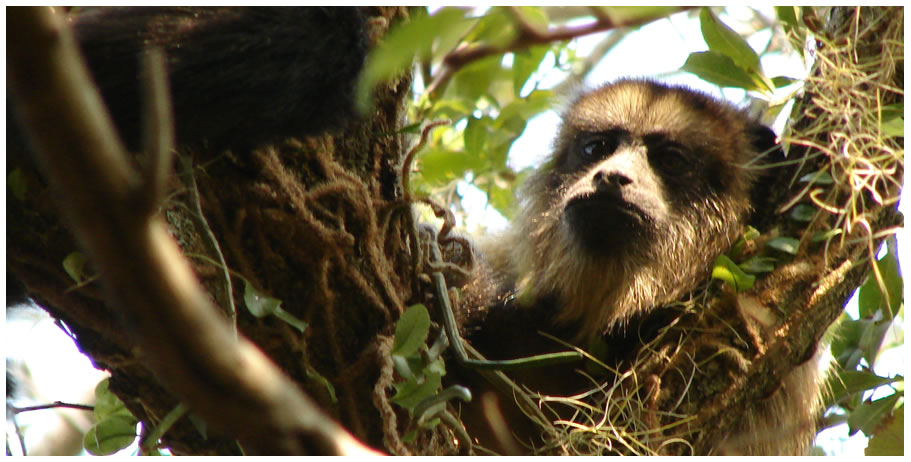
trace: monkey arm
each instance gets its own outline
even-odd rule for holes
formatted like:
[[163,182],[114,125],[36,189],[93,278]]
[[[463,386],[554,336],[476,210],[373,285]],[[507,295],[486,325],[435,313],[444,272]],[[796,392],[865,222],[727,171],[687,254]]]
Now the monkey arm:
[[[477,350],[471,349],[472,353],[477,359],[470,358],[466,351],[462,338],[459,334],[457,325],[449,298],[445,280],[441,272],[435,270],[431,275],[437,297],[440,301],[440,306],[445,332],[449,339],[456,359],[459,363],[475,369],[507,371],[549,366],[583,360],[583,354],[579,351],[570,351],[544,354],[509,360],[487,360]],[[436,241],[430,241],[432,263],[442,263],[441,251]]]

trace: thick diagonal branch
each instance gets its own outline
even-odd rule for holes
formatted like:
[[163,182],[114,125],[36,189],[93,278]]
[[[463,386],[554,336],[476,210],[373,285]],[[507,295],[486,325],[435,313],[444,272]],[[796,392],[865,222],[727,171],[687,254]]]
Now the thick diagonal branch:
[[246,339],[235,339],[226,321],[210,301],[160,219],[152,215],[147,188],[131,166],[77,50],[73,36],[60,17],[49,7],[10,7],[8,11],[8,81],[22,123],[30,139],[38,161],[73,232],[99,270],[111,305],[117,308],[148,364],[162,382],[210,425],[239,439],[247,449],[259,453],[302,454],[338,454],[366,449],[316,407],[278,368]]

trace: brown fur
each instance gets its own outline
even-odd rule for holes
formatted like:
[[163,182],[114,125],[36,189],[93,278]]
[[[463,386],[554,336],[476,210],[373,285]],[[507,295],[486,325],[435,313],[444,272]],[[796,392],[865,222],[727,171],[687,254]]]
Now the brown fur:
[[[586,342],[602,335],[620,362],[645,341],[640,334],[668,322],[667,314],[655,309],[678,301],[706,278],[716,257],[727,251],[749,221],[759,171],[748,167],[767,147],[774,135],[735,107],[694,91],[643,80],[622,80],[580,95],[567,109],[550,160],[527,181],[520,194],[520,211],[508,230],[481,243],[481,275],[466,289],[460,313],[463,333],[487,357],[505,359],[566,349],[535,334],[541,330],[584,346]],[[825,378],[817,356],[785,377],[778,392],[744,412],[744,421],[717,445],[714,452],[730,454],[804,454],[815,433],[815,419],[821,405],[819,391]],[[629,172],[630,183],[622,186],[623,198],[648,211],[639,225],[618,230],[614,223],[618,213],[600,202],[585,210],[581,222],[569,220],[567,204],[576,199],[588,199],[598,194],[597,177],[610,169]],[[521,384],[544,394],[565,395],[576,393],[589,381],[569,379],[575,366],[537,369],[512,375]],[[686,182],[658,172],[661,158],[652,159],[652,150],[661,151],[645,141],[657,133],[683,147],[698,166]],[[621,130],[626,136],[614,153],[579,162],[579,144],[613,130]],[[590,234],[598,242],[601,230],[614,241],[605,252],[594,251],[579,233],[589,219],[602,221]],[[744,315],[775,317],[766,307],[755,308]],[[629,164],[610,164],[612,155],[632,158]],[[535,442],[514,424],[512,428],[523,442]],[[462,416],[472,418],[470,408]]]
[[[494,271],[509,274],[515,278],[521,298],[529,299],[554,294],[560,306],[557,318],[561,321],[578,321],[581,326],[580,337],[593,337],[651,307],[676,300],[705,276],[715,258],[727,249],[741,231],[749,206],[749,187],[754,173],[741,166],[757,155],[746,132],[749,121],[743,113],[690,90],[671,88],[645,81],[624,80],[583,95],[571,107],[564,118],[552,161],[528,180],[521,195],[524,200],[519,214],[501,242],[510,242],[509,246],[494,245],[483,248]],[[725,190],[681,209],[671,211],[667,227],[652,241],[625,252],[624,258],[599,258],[582,249],[562,218],[567,184],[590,172],[579,172],[555,188],[553,164],[565,155],[573,136],[581,130],[596,131],[619,124],[634,133],[663,132],[682,140],[693,140],[693,148],[719,159],[727,168],[719,170]],[[728,134],[719,143],[718,133]]]
[[[823,389],[825,390],[829,367],[832,361],[827,342],[820,342],[814,354],[805,362],[796,367],[783,377],[779,388],[767,398],[754,403],[743,413],[743,418],[738,424],[717,447],[716,454],[721,455],[806,455],[810,449],[817,430],[817,420],[824,409]],[[758,337],[765,339],[774,336],[777,319],[774,309],[766,306],[753,296],[741,295],[736,302],[740,315],[758,327]]]

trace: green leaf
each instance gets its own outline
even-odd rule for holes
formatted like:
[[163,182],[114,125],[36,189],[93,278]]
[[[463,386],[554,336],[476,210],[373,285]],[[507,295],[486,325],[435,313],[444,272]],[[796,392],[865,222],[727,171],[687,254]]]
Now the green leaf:
[[895,252],[890,250],[883,258],[876,262],[884,282],[887,297],[883,297],[882,289],[879,285],[874,273],[870,272],[858,295],[860,314],[861,318],[874,316],[876,312],[882,310],[885,318],[891,319],[903,303],[903,279],[900,273]]
[[832,230],[814,232],[810,239],[810,242],[817,243],[825,241],[829,239],[842,233],[842,229],[830,229]]
[[466,152],[471,155],[479,155],[483,152],[490,134],[490,117],[485,117],[479,118],[469,117],[467,125],[463,133],[463,138]]
[[879,267],[885,283],[887,293],[885,298],[889,301],[892,317],[898,313],[900,307],[903,303],[903,279],[898,264],[898,258],[897,251],[894,247],[890,246],[887,254],[876,263]]
[[858,299],[859,317],[868,319],[873,317],[878,310],[881,304],[882,298],[876,279],[871,271],[868,275],[866,280],[862,286],[858,289]]
[[886,334],[890,328],[894,328],[891,320],[880,320],[878,321],[870,321],[867,325],[860,339],[859,346],[863,353],[864,357],[869,365],[874,365],[884,345],[883,344]]
[[550,22],[546,12],[543,8],[536,6],[517,6],[518,13],[521,15],[523,21],[540,31],[546,31]]
[[881,116],[883,120],[887,120],[902,117],[904,116],[904,107],[903,103],[896,103],[881,107]]
[[420,15],[407,22],[400,23],[394,27],[383,37],[383,41],[372,49],[368,56],[357,87],[357,99],[360,110],[365,113],[372,103],[372,91],[377,84],[394,76],[409,68],[415,57],[429,56],[433,45],[438,39],[451,44],[453,35],[459,35],[464,31],[466,10],[450,7],[440,9],[433,16]]
[[80,252],[72,252],[65,257],[62,263],[62,265],[65,271],[77,284],[81,284],[88,279],[88,275],[86,273],[86,269],[87,257]]
[[496,54],[478,60],[467,65],[457,72],[447,90],[446,96],[450,98],[460,98],[470,105],[475,105],[480,98],[490,92],[494,82],[501,79],[511,81],[508,71],[502,67],[503,54]]
[[412,368],[409,359],[398,355],[391,355],[391,357],[395,370],[399,375],[407,380],[413,378],[415,375],[413,371],[415,369],[420,370],[422,364],[418,365],[416,368]]
[[712,277],[718,279],[725,281],[731,284],[737,292],[741,292],[750,289],[753,285],[755,281],[755,276],[744,273],[730,258],[725,255],[720,255],[716,258],[712,272]]
[[7,175],[7,186],[17,200],[24,201],[27,189],[23,171],[19,168],[15,168]]
[[415,304],[406,309],[396,324],[394,342],[391,354],[406,357],[416,354],[420,347],[425,344],[429,333],[430,321],[429,313],[423,304]]
[[405,134],[417,135],[421,133],[424,125],[423,121],[413,123],[405,126],[398,131],[398,133]]
[[746,40],[718,19],[709,7],[703,7],[700,12],[700,21],[703,37],[710,51],[716,52],[728,57],[739,67],[749,72],[761,73],[759,56],[749,45]]
[[533,73],[540,67],[541,63],[551,48],[546,45],[538,45],[514,52],[513,71],[513,87],[516,97],[520,97],[522,89]]
[[838,326],[832,341],[831,350],[840,367],[845,370],[854,370],[862,357],[862,353],[858,346],[865,330],[870,321],[862,320],[853,320],[845,313],[839,321]]
[[754,240],[760,236],[761,234],[757,229],[751,226],[747,226],[747,227],[743,234],[743,239],[747,241]]
[[412,443],[417,440],[418,432],[419,428],[416,428],[407,433],[401,438],[402,442],[407,443]]
[[518,183],[514,182],[510,183],[507,187],[501,187],[498,182],[493,182],[486,191],[488,196],[488,204],[508,219],[512,217],[516,213],[515,198],[515,188]]
[[853,370],[842,370],[837,375],[833,375],[829,382],[833,399],[837,402],[847,395],[868,390],[872,390],[880,386],[904,380],[902,376],[892,378],[876,376],[873,372]]
[[513,41],[517,34],[513,18],[501,7],[493,7],[478,21],[477,25],[466,37],[466,41],[472,41],[483,42],[496,48],[501,48]]
[[97,384],[94,391],[95,399],[93,414],[95,423],[114,416],[124,416],[133,417],[122,401],[113,393],[109,389],[109,384],[110,378],[105,378]]
[[315,370],[311,367],[307,366],[305,370],[308,379],[313,380],[325,387],[330,396],[331,401],[334,405],[338,402],[334,387],[330,381]]
[[772,239],[766,243],[767,246],[772,248],[792,255],[796,255],[799,245],[799,240],[795,238],[781,236]]
[[883,420],[880,425],[875,428],[871,438],[865,450],[865,456],[902,456],[904,447],[904,417],[903,404],[891,416]]
[[514,123],[513,121],[519,121],[519,125],[514,125],[510,131],[517,135],[523,131],[527,120],[553,107],[555,97],[553,92],[549,90],[535,90],[526,97],[510,102],[502,108],[494,124],[494,129],[506,128]]
[[798,8],[793,6],[783,6],[779,7],[774,7],[779,21],[788,27],[793,28],[799,27],[797,16],[798,14]]
[[802,176],[799,180],[800,182],[817,184],[820,185],[830,185],[835,182],[827,170],[823,170],[821,171],[813,172]]
[[796,79],[784,76],[776,76],[771,79],[772,83],[774,84],[776,88],[780,88],[799,82],[799,79]]
[[881,129],[884,134],[890,137],[903,137],[904,129],[904,122],[902,117],[896,117],[888,120],[884,120],[881,125]]
[[244,298],[244,302],[251,314],[258,318],[270,315],[274,315],[280,308],[281,300],[270,297],[263,294],[254,287],[246,280],[244,280],[245,285]]
[[760,91],[765,90],[757,84],[751,74],[736,65],[731,58],[713,51],[691,53],[681,69],[694,74],[707,81],[723,87],[731,87],[742,88],[746,90]]
[[414,378],[410,379],[403,384],[393,384],[397,390],[396,394],[391,399],[392,402],[406,409],[412,410],[423,401],[434,396],[438,392],[441,387],[441,375],[429,371],[423,378],[423,381],[419,382]]
[[83,441],[84,449],[94,455],[108,455],[118,451],[132,444],[136,437],[136,425],[138,421],[130,412],[119,398],[109,390],[109,377],[96,384],[95,391],[95,404],[93,414],[95,423],[85,435]]
[[432,187],[443,186],[454,180],[463,178],[469,170],[477,172],[483,170],[485,162],[481,156],[439,148],[430,148],[421,154],[419,159],[420,179]]
[[800,55],[802,59],[804,56],[804,44],[806,40],[806,28],[802,25],[800,20],[802,12],[800,7],[792,6],[785,6],[781,7],[774,7],[780,23],[785,31],[792,46]]
[[640,6],[598,6],[614,23],[627,23],[647,18],[658,18],[665,17],[680,11],[680,7],[674,6],[659,6],[644,5]]
[[799,204],[793,208],[789,216],[796,221],[803,222],[807,222],[811,221],[816,214],[818,210],[816,207],[806,204]]
[[92,426],[84,436],[83,441],[83,445],[86,451],[93,455],[110,455],[129,446],[137,438],[136,427],[137,421],[128,417],[118,415],[105,419]]
[[[431,429],[437,426],[441,421],[440,417],[436,417],[428,421],[422,421],[420,419],[418,423],[421,428],[427,429]],[[441,403],[443,404],[442,408],[445,409],[445,403]]]
[[445,362],[442,357],[436,359],[425,366],[424,371],[437,374],[441,376],[446,376],[446,371]]
[[766,257],[754,256],[739,265],[740,268],[747,273],[752,274],[767,273],[773,271],[775,267],[776,258]]
[[[276,307],[274,312],[275,316],[296,329],[302,333],[307,329],[308,325],[309,324],[284,310],[280,306]],[[276,299],[272,299],[277,301],[280,305],[281,301]]]
[[881,424],[884,420],[892,415],[894,407],[898,400],[902,395],[898,393],[882,398],[878,399],[872,402],[868,400],[864,402],[848,416],[849,435],[853,435],[859,430],[868,436],[873,435],[873,430]]
[[460,98],[441,98],[435,102],[428,118],[433,120],[440,119],[448,119],[457,121],[465,118],[474,111],[474,104]]

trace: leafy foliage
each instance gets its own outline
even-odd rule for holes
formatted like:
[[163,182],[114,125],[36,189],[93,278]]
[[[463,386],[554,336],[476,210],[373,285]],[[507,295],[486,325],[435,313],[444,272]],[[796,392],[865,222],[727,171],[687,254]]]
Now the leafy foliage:
[[[449,127],[438,129],[418,159],[418,173],[412,183],[417,193],[451,198],[459,181],[477,187],[487,195],[489,205],[506,217],[512,216],[515,189],[527,172],[513,170],[509,162],[509,150],[533,117],[549,109],[557,97],[540,83],[549,73],[562,72],[580,64],[573,41],[532,46],[479,59],[457,70],[447,86],[419,94],[411,111],[412,119],[421,124],[443,118],[453,122]],[[901,311],[901,278],[893,252],[889,253],[860,290],[860,320],[845,316],[834,335],[832,350],[842,370],[832,379],[831,413],[843,413],[838,422],[848,422],[852,433],[859,430],[870,436],[893,431],[904,422],[894,417],[896,408],[901,409],[903,377],[880,377],[871,370],[882,351],[902,341],[893,335],[901,329],[892,321]],[[444,8],[399,27],[387,41],[387,49],[376,56],[387,56],[384,76],[393,75],[395,66],[410,66],[414,57],[425,86],[431,86],[452,50],[483,46],[502,46],[517,38],[517,11],[493,7],[477,17],[457,8]],[[700,8],[698,15],[707,50],[690,54],[681,69],[722,87],[740,88],[770,98],[776,89],[800,82],[788,76],[767,76],[761,63],[763,54],[755,50],[710,8]],[[777,236],[764,240],[764,250],[743,257],[738,249],[716,261],[712,276],[724,280],[740,292],[751,287],[756,274],[767,273],[799,252],[800,240],[791,236]],[[804,58],[805,44],[819,25],[812,7],[775,7],[779,28],[794,52]],[[882,131],[895,136],[903,136],[902,105],[884,106],[880,116]],[[545,29],[550,21],[544,8],[524,7],[518,13],[534,28]],[[810,223],[818,209],[814,205],[800,204],[790,211],[790,217],[797,223]],[[437,388],[434,375],[424,376],[424,391],[420,391],[416,382],[400,389],[427,397]],[[799,182],[820,186],[834,183],[827,170],[800,177]],[[835,229],[811,235],[812,243],[836,237],[842,230]],[[871,401],[869,393],[881,387],[895,387],[895,393]],[[890,451],[889,436],[879,436],[875,451]],[[768,109],[773,116],[785,105],[780,100]],[[399,403],[416,404],[402,393]],[[650,14],[632,8],[624,14]],[[458,197],[452,203],[456,213],[461,208]]]
[[[412,187],[420,194],[447,194],[453,191],[456,183],[462,180],[486,192],[492,207],[505,216],[511,216],[515,188],[526,172],[517,171],[508,165],[508,154],[513,144],[524,131],[529,120],[554,106],[553,91],[538,88],[544,69],[569,67],[574,60],[569,42],[533,46],[512,52],[498,53],[475,61],[460,69],[445,87],[434,94],[424,93],[416,101],[410,115],[419,125],[442,119],[453,121],[450,126],[437,129],[417,161],[419,173],[413,179]],[[437,70],[444,64],[447,54],[458,48],[506,45],[517,37],[516,23],[506,8],[493,7],[480,16],[471,16],[469,10],[447,7],[438,10],[431,15],[421,15],[393,30],[371,57],[361,83],[361,88],[371,88],[376,82],[402,71],[416,61],[419,69]],[[542,7],[522,7],[517,9],[524,19],[537,27],[546,28],[549,21]],[[424,85],[431,85],[432,75],[424,73]]]
[[446,409],[447,401],[452,399],[471,400],[471,394],[466,388],[455,385],[442,390],[442,378],[446,373],[445,362],[440,355],[446,343],[444,334],[429,349],[426,344],[431,325],[429,313],[423,304],[416,304],[408,308],[402,315],[396,325],[392,349],[390,353],[396,371],[401,380],[393,384],[397,393],[390,399],[393,403],[408,410],[412,418],[412,428],[403,438],[408,441],[415,439],[419,429],[433,428],[443,420],[450,422],[454,421]]
[[94,455],[110,455],[131,445],[137,436],[136,429],[138,421],[130,412],[119,398],[108,389],[109,378],[98,383],[95,389],[95,398],[96,402],[93,414],[95,423],[84,436],[83,444],[87,452]]
[[[903,423],[900,415],[903,411],[903,376],[886,377],[878,376],[874,369],[881,354],[887,350],[903,344],[903,333],[894,316],[903,311],[902,288],[903,283],[899,270],[893,244],[888,251],[877,263],[885,282],[886,294],[876,282],[875,274],[871,272],[866,283],[859,289],[858,300],[859,319],[852,319],[846,313],[837,327],[831,349],[840,371],[831,377],[830,414],[840,416],[833,419],[833,423],[847,422],[850,435],[860,431],[874,440],[881,438],[872,451],[879,454],[897,446],[887,442]],[[898,451],[889,454],[900,454],[904,451],[899,444]]]
[[755,280],[755,276],[748,274],[735,263],[727,255],[720,255],[716,260],[712,272],[712,277],[723,280],[732,285],[737,292],[746,291],[752,287]]
[[[458,69],[448,85],[420,95],[412,109],[412,120],[424,123],[442,118],[453,121],[449,127],[437,130],[418,160],[419,173],[412,184],[419,194],[451,195],[457,182],[472,184],[487,194],[489,205],[507,217],[512,216],[514,189],[524,175],[510,167],[508,152],[531,118],[549,108],[555,99],[554,93],[540,86],[543,75],[578,65],[574,42],[537,45],[514,51],[486,56]],[[832,404],[847,412],[852,433],[860,430],[870,436],[892,416],[894,408],[901,405],[900,392],[872,401],[868,398],[871,389],[903,383],[902,377],[881,377],[871,372],[889,332],[897,328],[893,321],[901,307],[901,281],[893,251],[889,253],[860,290],[860,319],[852,320],[846,314],[831,346],[842,370],[833,381]],[[365,81],[369,83],[389,76],[417,60],[425,85],[431,85],[452,50],[484,46],[503,46],[516,39],[519,15],[534,29],[545,30],[550,22],[544,8],[524,7],[519,11],[495,7],[476,17],[462,9],[446,8],[416,19],[394,31],[374,59]],[[740,88],[770,97],[776,89],[798,81],[786,76],[767,76],[758,53],[710,8],[700,8],[698,15],[707,50],[690,54],[681,69],[722,87]],[[777,264],[796,255],[801,241],[791,236],[776,236],[765,241],[765,250],[744,260],[737,249],[730,256],[720,256],[711,273],[741,291],[751,287],[756,274],[772,271]],[[775,7],[778,22],[793,50],[804,57],[804,45],[817,26],[814,11],[806,7]],[[901,106],[882,108],[882,131],[903,136]],[[797,222],[810,223],[817,210],[813,205],[801,204],[791,210],[790,217]],[[834,181],[826,170],[801,177],[799,182],[828,186]],[[425,377],[424,397],[437,387],[434,375]],[[837,229],[812,236],[813,243],[838,235]],[[401,391],[417,392],[418,388],[415,382]],[[630,8],[625,14],[650,14]],[[403,396],[398,401],[411,405],[416,404]],[[453,203],[458,212],[458,199]]]

